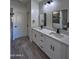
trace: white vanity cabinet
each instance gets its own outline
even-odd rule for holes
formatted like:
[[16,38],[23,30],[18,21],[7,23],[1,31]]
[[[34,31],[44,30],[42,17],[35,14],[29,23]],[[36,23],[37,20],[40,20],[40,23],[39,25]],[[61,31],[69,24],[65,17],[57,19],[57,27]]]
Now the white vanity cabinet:
[[54,54],[53,59],[65,59],[65,54],[66,56],[65,50],[65,46],[60,43],[61,42],[55,41],[55,39],[51,39],[54,41],[51,41],[51,46],[50,44],[51,48],[50,50],[53,51],[53,56]]
[[68,59],[68,52],[67,54],[68,50],[68,46],[64,45],[64,44],[57,41],[56,40],[45,35],[45,39],[48,41],[44,44],[46,45],[47,53],[50,58],[51,59]]
[[69,59],[68,55],[69,53],[68,54],[69,50],[68,52],[69,48],[67,45],[66,45],[56,40],[55,39],[48,36],[40,32],[33,30],[32,29],[33,34],[32,32],[33,36],[31,37],[33,37],[33,41],[46,53],[49,57],[51,59]]

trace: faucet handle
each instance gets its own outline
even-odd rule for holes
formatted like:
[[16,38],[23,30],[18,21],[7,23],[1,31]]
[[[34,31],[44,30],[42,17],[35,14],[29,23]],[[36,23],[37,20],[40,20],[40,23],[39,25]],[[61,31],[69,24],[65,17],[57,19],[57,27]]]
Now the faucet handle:
[[60,33],[60,29],[58,27],[57,29],[57,33]]
[[42,30],[43,26],[43,25],[40,26]]

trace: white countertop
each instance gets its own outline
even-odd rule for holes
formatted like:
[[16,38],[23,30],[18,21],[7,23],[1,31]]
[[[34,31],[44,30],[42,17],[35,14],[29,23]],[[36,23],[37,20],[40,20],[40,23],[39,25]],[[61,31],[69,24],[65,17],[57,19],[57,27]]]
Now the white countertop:
[[[56,34],[55,32],[47,29],[40,29],[39,27],[37,28],[32,28],[32,29],[42,33],[48,36],[49,37],[53,38],[61,42],[62,43],[67,44],[65,45],[69,45],[69,36],[62,34],[53,35],[55,34],[50,35],[52,34],[48,34],[52,32]],[[63,35],[63,37],[58,37],[61,35]]]

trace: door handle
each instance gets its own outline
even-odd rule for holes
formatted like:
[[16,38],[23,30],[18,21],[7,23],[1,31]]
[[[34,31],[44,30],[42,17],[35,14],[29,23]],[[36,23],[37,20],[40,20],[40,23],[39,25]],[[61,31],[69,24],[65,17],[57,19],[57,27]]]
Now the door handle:
[[43,34],[41,34],[41,37],[43,37]]
[[17,26],[13,26],[16,28],[17,28]]
[[54,52],[55,48],[53,45],[53,50]]
[[36,35],[35,33],[35,37],[36,39]]
[[50,49],[54,51],[55,49],[55,47],[51,45],[50,46],[51,48]]
[[39,46],[42,48],[43,48],[43,46]]
[[39,40],[42,42],[43,42],[43,40]]

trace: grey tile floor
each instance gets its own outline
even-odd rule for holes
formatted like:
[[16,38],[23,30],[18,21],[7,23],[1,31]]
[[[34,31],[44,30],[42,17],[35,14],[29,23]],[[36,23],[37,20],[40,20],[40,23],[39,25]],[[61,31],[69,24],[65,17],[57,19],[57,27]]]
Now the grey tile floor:
[[49,59],[39,48],[39,47],[32,42],[31,42],[26,38],[28,37],[21,37],[23,38],[19,38],[12,42],[11,45],[11,59]]

